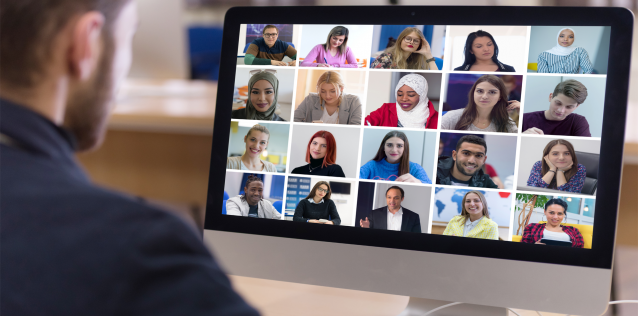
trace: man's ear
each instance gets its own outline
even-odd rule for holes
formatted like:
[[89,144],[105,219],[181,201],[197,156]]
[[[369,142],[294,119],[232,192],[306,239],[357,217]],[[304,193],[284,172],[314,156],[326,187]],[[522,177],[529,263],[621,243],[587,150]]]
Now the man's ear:
[[457,153],[456,150],[453,150],[452,153],[452,157],[454,161],[456,161],[456,157]]
[[87,80],[96,68],[99,59],[101,54],[102,45],[101,40],[102,29],[104,25],[105,18],[102,13],[96,11],[92,11],[81,15],[74,23],[71,32],[71,39],[68,58],[71,75],[82,81]]
[[553,93],[550,93],[549,96],[549,101],[551,102],[554,96],[553,97]]

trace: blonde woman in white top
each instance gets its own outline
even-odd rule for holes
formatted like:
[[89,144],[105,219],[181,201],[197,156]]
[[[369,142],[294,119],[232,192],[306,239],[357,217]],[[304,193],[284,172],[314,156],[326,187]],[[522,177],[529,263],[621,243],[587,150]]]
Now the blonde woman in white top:
[[244,154],[238,157],[229,157],[227,160],[227,169],[260,171],[273,172],[277,172],[275,165],[270,162],[265,161],[260,158],[263,151],[267,149],[270,135],[268,129],[264,126],[257,124],[256,123],[248,132],[244,139],[246,146]]

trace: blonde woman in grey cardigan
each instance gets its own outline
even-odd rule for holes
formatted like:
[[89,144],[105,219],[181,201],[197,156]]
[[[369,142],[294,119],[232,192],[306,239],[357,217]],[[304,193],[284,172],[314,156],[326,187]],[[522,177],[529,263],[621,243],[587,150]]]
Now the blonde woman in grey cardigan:
[[345,86],[339,73],[334,71],[326,71],[319,77],[316,88],[318,93],[310,93],[299,105],[294,113],[294,121],[298,122],[319,123],[338,124],[361,125],[361,102],[357,96],[343,93]]
[[281,214],[275,209],[270,201],[263,199],[263,181],[258,176],[250,175],[247,180],[244,190],[244,195],[239,195],[235,197],[231,198],[226,201],[226,214],[238,216],[263,218],[274,219],[281,219]]
[[273,172],[277,172],[276,166],[272,163],[264,160],[260,158],[263,151],[267,149],[270,135],[268,129],[264,126],[257,124],[256,123],[248,132],[244,138],[245,146],[246,146],[244,154],[242,156],[234,157],[229,157],[227,160],[227,169]]

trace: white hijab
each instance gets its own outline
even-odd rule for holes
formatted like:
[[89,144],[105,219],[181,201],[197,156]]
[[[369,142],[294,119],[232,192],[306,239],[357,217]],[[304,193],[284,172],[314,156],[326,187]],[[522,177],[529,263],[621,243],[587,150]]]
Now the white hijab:
[[427,98],[428,86],[426,79],[422,76],[417,74],[409,74],[400,79],[395,89],[395,97],[397,94],[399,89],[405,85],[411,87],[419,96],[419,103],[414,108],[409,111],[404,111],[397,101],[396,106],[398,119],[401,123],[403,127],[412,128],[424,128],[430,113],[428,105],[429,99]]
[[562,56],[566,56],[572,53],[577,47],[576,47],[573,42],[569,47],[565,47],[561,46],[558,42],[560,35],[563,30],[571,30],[574,34],[574,40],[575,38],[575,32],[573,29],[569,28],[562,28],[558,33],[556,39],[556,44],[552,49],[545,51],[547,52],[556,55]]

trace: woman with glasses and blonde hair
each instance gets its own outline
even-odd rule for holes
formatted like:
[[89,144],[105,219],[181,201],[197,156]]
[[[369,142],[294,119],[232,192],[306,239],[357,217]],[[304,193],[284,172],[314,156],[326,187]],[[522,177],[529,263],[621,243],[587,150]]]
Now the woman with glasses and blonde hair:
[[231,118],[236,119],[261,120],[268,121],[286,121],[274,112],[278,109],[277,100],[279,80],[276,76],[276,70],[268,69],[263,70],[256,70],[250,71],[251,77],[248,83],[248,90],[249,96],[246,102],[246,107],[241,109],[231,111]]
[[229,157],[227,160],[227,169],[260,171],[273,172],[277,172],[277,170],[273,163],[265,161],[260,158],[262,153],[267,149],[270,135],[269,130],[264,126],[257,124],[251,127],[244,138],[245,146],[245,151],[242,156],[234,157]]
[[355,57],[351,49],[347,46],[349,31],[345,26],[336,26],[331,30],[325,43],[316,45],[309,53],[300,65],[300,66],[311,67],[327,67],[350,68],[359,68]]
[[330,198],[331,196],[331,189],[329,183],[325,181],[319,181],[314,186],[309,195],[298,203],[293,217],[293,221],[313,223],[335,225],[340,225],[341,221],[335,204]]
[[326,71],[318,78],[316,88],[317,93],[310,93],[299,105],[294,113],[294,121],[299,122],[318,123],[339,124],[360,125],[361,121],[361,102],[357,95],[343,93],[345,85],[341,76],[338,72],[332,71]]
[[480,191],[470,191],[464,194],[461,215],[453,216],[442,235],[499,240],[498,224],[490,218],[486,198]]
[[415,69],[438,70],[430,46],[420,29],[413,27],[408,27],[401,32],[396,42],[393,46],[389,47],[371,64],[370,68],[387,69]]

